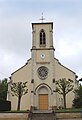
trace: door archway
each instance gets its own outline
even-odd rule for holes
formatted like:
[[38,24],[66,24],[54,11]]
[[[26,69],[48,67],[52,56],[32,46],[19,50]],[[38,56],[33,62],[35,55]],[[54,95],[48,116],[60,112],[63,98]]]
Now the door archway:
[[49,102],[48,95],[49,97],[48,93],[48,89],[47,88],[43,86],[44,87],[41,87],[38,91],[38,101],[39,109],[42,110],[47,110],[48,108],[48,100]]
[[52,90],[50,86],[44,83],[40,84],[36,87],[34,92],[35,94],[35,106],[38,108],[36,109],[45,110],[50,109],[52,99],[51,95],[52,97]]

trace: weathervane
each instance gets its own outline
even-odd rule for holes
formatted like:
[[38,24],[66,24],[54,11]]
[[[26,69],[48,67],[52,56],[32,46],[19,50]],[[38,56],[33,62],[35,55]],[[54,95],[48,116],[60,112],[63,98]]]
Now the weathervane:
[[42,17],[39,19],[42,20],[42,24],[44,19],[45,21],[45,18],[43,16],[43,11],[42,13]]

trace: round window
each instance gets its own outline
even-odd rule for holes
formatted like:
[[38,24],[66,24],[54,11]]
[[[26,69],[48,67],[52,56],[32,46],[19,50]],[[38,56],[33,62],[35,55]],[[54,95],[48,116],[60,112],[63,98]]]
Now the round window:
[[38,73],[39,78],[42,79],[46,79],[46,78],[48,75],[48,68],[44,66],[40,66],[42,67],[39,67],[37,71]]

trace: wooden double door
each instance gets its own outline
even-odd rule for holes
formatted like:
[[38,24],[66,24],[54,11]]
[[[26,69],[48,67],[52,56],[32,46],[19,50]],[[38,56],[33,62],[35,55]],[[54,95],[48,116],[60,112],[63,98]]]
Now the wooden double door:
[[47,110],[48,108],[48,94],[39,94],[39,109],[42,110]]

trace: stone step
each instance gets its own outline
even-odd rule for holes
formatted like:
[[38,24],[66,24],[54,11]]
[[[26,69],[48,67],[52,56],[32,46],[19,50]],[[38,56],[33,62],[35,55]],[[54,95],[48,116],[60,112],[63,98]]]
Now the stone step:
[[31,118],[31,120],[56,120],[55,114],[53,113],[32,113]]
[[32,111],[32,113],[52,113],[54,111],[50,110],[36,110]]

